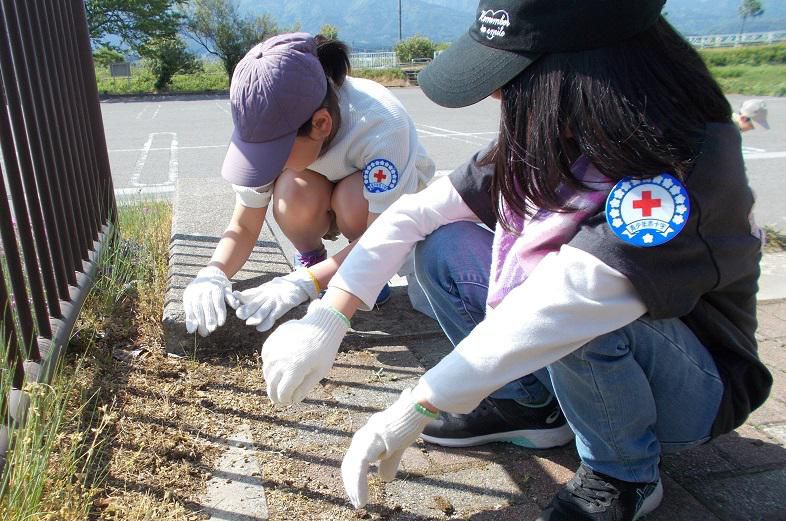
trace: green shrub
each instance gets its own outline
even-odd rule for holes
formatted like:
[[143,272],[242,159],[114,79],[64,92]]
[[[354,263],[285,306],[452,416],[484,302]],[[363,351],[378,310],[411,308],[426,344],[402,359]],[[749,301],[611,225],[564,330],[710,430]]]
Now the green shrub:
[[94,63],[98,66],[108,68],[111,64],[123,62],[125,58],[123,54],[120,52],[107,46],[102,46],[97,48],[93,54]]
[[145,59],[150,70],[156,77],[154,86],[156,90],[166,90],[169,86],[174,75],[178,73],[194,74],[200,72],[201,64],[192,53],[187,50],[185,42],[179,36],[169,37],[153,38],[140,48],[140,53]]
[[734,65],[782,65],[786,64],[786,44],[754,46],[731,48],[707,49],[700,49],[699,51],[708,66],[719,67]]
[[727,66],[725,67],[710,67],[711,71],[716,78],[735,78],[744,77],[746,70],[746,66]]
[[730,93],[761,96],[786,96],[786,65],[760,65],[756,66],[744,65],[739,65],[732,67],[711,67],[712,72],[725,93]]
[[400,63],[411,62],[416,59],[429,59],[433,58],[436,47],[435,43],[428,38],[423,36],[414,36],[400,41],[393,47],[396,53]]
[[369,69],[353,69],[352,76],[355,77],[370,79],[382,83],[398,81],[406,82],[406,75],[400,68],[377,68],[373,69],[367,68]]

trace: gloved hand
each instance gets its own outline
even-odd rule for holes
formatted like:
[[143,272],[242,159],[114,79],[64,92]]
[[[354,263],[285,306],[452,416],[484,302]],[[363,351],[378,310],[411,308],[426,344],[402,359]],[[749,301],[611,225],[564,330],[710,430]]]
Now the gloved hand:
[[427,424],[433,421],[432,417],[418,411],[410,389],[405,389],[395,403],[388,408],[371,416],[366,424],[355,433],[350,446],[342,462],[341,471],[345,489],[354,507],[359,508],[364,507],[368,500],[368,472],[370,463],[379,461],[378,471],[381,478],[386,481],[394,479],[401,459],[405,449],[414,443]]
[[330,370],[341,342],[350,325],[345,316],[320,300],[315,300],[309,305],[307,314],[301,319],[288,321],[278,327],[266,340],[262,349],[263,372],[267,385],[267,393],[272,402],[278,404],[290,404],[299,402]]
[[301,303],[318,298],[317,287],[313,278],[306,269],[299,269],[283,277],[278,277],[257,287],[240,292],[236,291],[231,293],[240,305],[236,309],[236,316],[250,326],[255,326],[258,331],[263,332],[269,330],[280,317]]
[[198,332],[201,336],[206,337],[218,327],[224,324],[226,319],[225,298],[231,303],[235,301],[231,294],[231,283],[222,270],[214,266],[207,266],[199,271],[195,279],[190,282],[183,293],[183,302],[185,314],[186,329],[188,333]]

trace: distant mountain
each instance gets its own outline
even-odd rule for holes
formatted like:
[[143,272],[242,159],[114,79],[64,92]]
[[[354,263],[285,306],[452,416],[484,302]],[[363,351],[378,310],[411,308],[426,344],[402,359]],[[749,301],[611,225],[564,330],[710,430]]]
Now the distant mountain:
[[[685,35],[718,34],[732,34],[740,31],[742,21],[737,12],[741,0],[667,0],[664,10],[667,14],[667,19]],[[786,0],[761,0],[764,12],[761,16],[746,19],[745,26],[745,32],[760,32],[780,30],[786,30]]]
[[[395,0],[333,0],[329,2],[322,0],[241,0],[241,5],[254,14],[269,13],[280,26],[289,27],[299,22],[302,30],[316,34],[325,23],[337,26],[339,38],[347,42],[354,51],[385,49],[390,49],[399,38],[399,2]],[[429,2],[422,0],[401,0],[401,29],[404,38],[415,35],[424,35],[437,42],[452,41],[462,34],[473,21],[474,9],[464,11],[451,7],[452,2]],[[458,4],[470,2],[466,0]]]
[[[340,38],[350,44],[355,51],[391,48],[399,37],[399,0],[240,0],[242,6],[253,13],[269,13],[281,26],[289,27],[298,22],[302,30],[315,33],[326,23],[338,27]],[[478,4],[477,0],[400,0],[402,10],[401,25],[403,36],[424,35],[437,42],[452,41],[465,32],[472,22]],[[741,20],[736,12],[741,0],[668,0],[664,9],[669,21],[685,35],[735,33],[740,30]],[[746,20],[745,32],[786,30],[786,0],[762,0],[764,15]]]

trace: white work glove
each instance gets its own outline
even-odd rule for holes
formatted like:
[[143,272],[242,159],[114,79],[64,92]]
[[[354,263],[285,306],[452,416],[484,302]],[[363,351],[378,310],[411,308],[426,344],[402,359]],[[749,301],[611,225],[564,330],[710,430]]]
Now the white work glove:
[[341,313],[319,300],[315,300],[309,305],[307,314],[301,319],[288,321],[278,327],[265,341],[262,350],[263,371],[267,386],[267,393],[272,402],[278,404],[290,404],[299,402],[323,378],[327,375],[333,363],[341,342],[349,327],[349,322]]
[[236,316],[241,320],[245,320],[247,325],[256,327],[257,331],[263,332],[271,329],[276,321],[287,312],[302,303],[311,300],[318,298],[317,286],[314,279],[306,269],[301,268],[283,277],[277,277],[257,287],[240,292],[235,290],[232,294],[239,304],[236,310]]
[[197,331],[201,336],[206,337],[218,327],[224,325],[226,318],[226,312],[225,299],[232,304],[235,300],[231,293],[232,284],[221,269],[214,266],[207,266],[199,271],[195,279],[190,282],[183,293],[183,304],[185,312],[186,329],[189,334]]
[[365,425],[356,432],[349,448],[342,462],[341,471],[345,489],[354,507],[359,508],[364,507],[368,500],[368,477],[369,465],[379,460],[378,471],[380,476],[385,482],[394,479],[401,459],[406,448],[413,444],[423,430],[434,419],[418,411],[410,389],[405,389],[395,403],[383,411],[373,414]]

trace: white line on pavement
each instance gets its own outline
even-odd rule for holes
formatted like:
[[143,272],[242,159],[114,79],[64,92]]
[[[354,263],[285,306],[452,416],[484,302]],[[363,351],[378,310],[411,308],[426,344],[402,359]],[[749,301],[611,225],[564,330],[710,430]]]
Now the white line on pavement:
[[[424,125],[417,128],[417,131],[427,137],[433,137],[446,138],[451,140],[469,144],[476,146],[482,146],[486,144],[485,140],[480,139],[478,135],[469,133],[464,133],[452,131],[432,126]],[[422,127],[426,127],[438,131],[427,130]]]
[[158,104],[154,113],[153,114],[151,119],[155,119],[157,116],[161,108],[161,104]]
[[[228,109],[224,106],[220,102],[216,101],[215,104],[219,109],[227,114],[231,114]],[[227,105],[229,104],[227,103],[226,103]]]
[[[160,186],[173,185],[177,178],[179,165],[178,154],[178,147],[177,134],[173,132],[159,132],[149,134],[148,138],[141,150],[140,154],[131,177],[130,184],[136,187],[155,187]],[[144,167],[154,139],[158,135],[167,135],[171,138],[169,150],[170,152],[167,181],[162,183],[157,183],[149,184],[140,182],[142,171]]]
[[786,151],[782,151],[780,152],[761,152],[747,153],[743,153],[743,156],[746,161],[752,160],[765,159],[769,159],[786,158]]
[[[209,145],[187,146],[179,146],[179,150],[192,149],[199,149],[222,148],[226,148],[228,144],[223,144],[219,145]],[[138,152],[145,150],[144,148],[135,148],[131,149],[110,149],[108,153]],[[170,150],[171,147],[152,147],[146,150],[149,152],[152,151],[159,151]]]
[[115,189],[114,192],[117,197],[126,197],[139,195],[162,194],[166,194],[174,192],[175,188],[174,184],[164,186],[153,186],[147,187],[125,188]]

